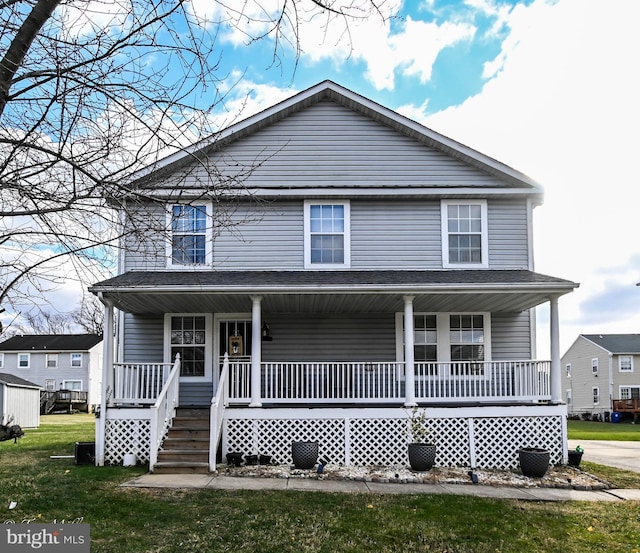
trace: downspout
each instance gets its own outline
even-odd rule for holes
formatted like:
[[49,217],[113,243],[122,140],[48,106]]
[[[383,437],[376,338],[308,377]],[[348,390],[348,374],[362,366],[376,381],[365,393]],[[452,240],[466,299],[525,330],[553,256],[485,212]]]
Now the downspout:
[[106,424],[108,401],[108,395],[110,388],[114,357],[114,335],[113,337],[114,311],[113,302],[105,298],[102,293],[98,293],[98,297],[105,307],[105,313],[103,331],[103,360],[100,405],[100,414],[96,428],[96,449],[95,453],[97,466],[104,466],[105,462],[106,428]]
[[608,365],[609,373],[609,410],[613,413],[613,397],[614,391],[613,368],[613,353],[609,353],[608,357],[609,361],[609,367]]

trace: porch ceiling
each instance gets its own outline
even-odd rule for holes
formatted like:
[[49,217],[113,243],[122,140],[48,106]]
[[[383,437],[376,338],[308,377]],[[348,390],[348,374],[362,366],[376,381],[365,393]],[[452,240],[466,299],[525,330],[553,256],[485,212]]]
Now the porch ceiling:
[[318,312],[348,313],[359,312],[395,312],[403,310],[404,296],[414,296],[414,310],[433,312],[463,312],[468,311],[519,312],[548,301],[550,297],[562,295],[572,291],[579,284],[525,270],[469,270],[465,271],[198,271],[130,272],[92,286],[90,291],[114,302],[115,307],[123,311],[138,314],[156,314],[168,312],[219,312],[230,313],[251,311],[252,296],[262,296],[262,312],[271,313]]

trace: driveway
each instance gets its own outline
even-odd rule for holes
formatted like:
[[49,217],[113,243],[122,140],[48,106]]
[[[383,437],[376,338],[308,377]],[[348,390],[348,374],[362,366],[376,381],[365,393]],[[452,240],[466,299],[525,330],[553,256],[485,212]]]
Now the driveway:
[[640,472],[640,441],[607,441],[585,440],[568,440],[568,445],[569,449],[574,449],[578,444],[584,449],[583,460],[600,464],[638,472]]

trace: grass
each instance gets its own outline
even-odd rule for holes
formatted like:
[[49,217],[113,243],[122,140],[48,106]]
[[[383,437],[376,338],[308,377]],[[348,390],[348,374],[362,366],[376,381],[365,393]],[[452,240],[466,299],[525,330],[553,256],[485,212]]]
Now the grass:
[[568,439],[589,440],[635,441],[640,441],[640,424],[620,423],[607,423],[576,420],[568,420]]
[[[144,472],[144,468],[76,466],[73,459],[51,459],[51,455],[73,455],[75,441],[93,441],[93,419],[82,415],[45,417],[39,430],[27,430],[22,441],[0,443],[0,522],[80,520],[91,525],[91,553],[152,553],[252,551],[262,553],[396,552],[485,553],[621,552],[626,553],[640,552],[640,502],[523,502],[448,495],[391,495],[300,492],[142,489],[120,488],[119,484]],[[626,477],[626,471],[611,470],[607,479]],[[602,476],[603,467],[587,464],[588,470]],[[7,510],[10,500],[18,502],[15,510]]]

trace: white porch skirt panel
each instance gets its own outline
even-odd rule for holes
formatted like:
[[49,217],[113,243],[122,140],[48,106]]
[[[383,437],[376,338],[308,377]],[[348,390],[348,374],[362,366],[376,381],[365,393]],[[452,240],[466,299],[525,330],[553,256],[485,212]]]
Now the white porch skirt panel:
[[[131,409],[124,411],[110,410],[105,426],[105,465],[121,465],[125,454],[135,454],[137,461],[144,464],[148,462],[150,457],[150,446],[151,422],[149,416],[149,409],[144,409],[137,413]],[[133,418],[146,415],[148,418]]]
[[[313,440],[319,442],[319,458],[331,463],[358,466],[407,465],[408,421],[407,411],[400,409],[233,409],[225,411],[222,448],[223,458],[227,452],[238,451],[247,454],[260,454],[271,455],[273,462],[280,464],[292,464],[291,445],[293,441]],[[542,447],[550,450],[550,464],[561,464],[566,454],[566,405],[520,407],[428,408],[430,434],[437,447],[436,465],[481,468],[514,469],[518,467],[518,449],[522,447]]]

